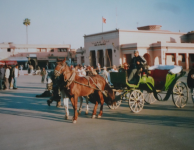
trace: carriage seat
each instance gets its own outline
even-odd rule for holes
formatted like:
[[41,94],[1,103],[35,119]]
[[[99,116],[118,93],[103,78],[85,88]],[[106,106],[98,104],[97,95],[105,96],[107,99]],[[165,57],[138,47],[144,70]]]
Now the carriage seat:
[[164,70],[154,69],[156,70],[151,70],[151,72],[150,76],[153,77],[154,81],[154,84],[156,85],[154,85],[156,89],[162,89],[164,87],[166,79],[166,75],[168,74],[169,70]]
[[179,73],[182,69],[182,66],[168,65],[155,65],[157,66],[152,66],[148,69],[151,71],[150,76],[152,76],[155,82],[155,87],[156,89],[160,89],[160,90],[164,87],[166,80],[166,75],[169,73],[175,74]]

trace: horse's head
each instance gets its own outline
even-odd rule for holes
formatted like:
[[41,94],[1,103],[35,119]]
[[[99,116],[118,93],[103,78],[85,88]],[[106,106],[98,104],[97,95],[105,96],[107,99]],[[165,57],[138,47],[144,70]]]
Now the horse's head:
[[66,63],[66,58],[63,60],[61,60],[57,59],[56,67],[55,68],[54,73],[55,77],[59,77],[63,72],[64,74],[64,71],[66,71],[68,67],[68,65]]
[[106,97],[105,95],[104,98],[105,103],[109,105],[113,105],[116,101],[115,100],[115,95],[114,91],[110,88],[108,84],[105,85],[105,89],[106,91],[108,96]]

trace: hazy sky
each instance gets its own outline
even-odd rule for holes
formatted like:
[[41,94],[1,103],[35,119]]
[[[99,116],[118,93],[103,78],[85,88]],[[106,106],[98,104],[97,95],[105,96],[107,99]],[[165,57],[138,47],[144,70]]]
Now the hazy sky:
[[80,46],[84,47],[84,39],[82,35],[102,32],[102,16],[107,19],[103,27],[104,31],[114,30],[116,27],[116,11],[117,13],[117,29],[137,30],[137,21],[139,26],[152,25],[162,25],[162,30],[169,30],[175,32],[186,32],[194,30],[194,0],[0,0],[0,43],[5,42],[13,42],[16,44],[26,44],[26,28],[23,24],[24,18],[30,18],[31,24],[28,28],[28,44],[71,44],[72,48],[79,48]]

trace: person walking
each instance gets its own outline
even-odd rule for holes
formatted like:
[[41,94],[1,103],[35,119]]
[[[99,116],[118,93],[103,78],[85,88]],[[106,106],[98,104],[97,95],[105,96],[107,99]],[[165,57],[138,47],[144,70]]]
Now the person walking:
[[44,83],[45,78],[46,74],[46,71],[44,67],[41,72],[41,76],[42,76],[41,82]]
[[5,77],[5,88],[6,86],[5,90],[8,90],[9,88],[9,83],[10,71],[9,66],[6,66]]
[[187,78],[187,84],[191,91],[191,95],[193,103],[193,108],[194,106],[194,65],[193,63],[192,68],[189,72]]
[[5,75],[5,69],[2,64],[0,67],[0,90],[3,90],[3,82]]
[[13,66],[9,66],[10,71],[9,80],[9,88],[12,89],[13,89],[13,79],[14,75],[13,70]]
[[13,89],[17,89],[17,77],[19,77],[19,74],[18,63],[13,70]]

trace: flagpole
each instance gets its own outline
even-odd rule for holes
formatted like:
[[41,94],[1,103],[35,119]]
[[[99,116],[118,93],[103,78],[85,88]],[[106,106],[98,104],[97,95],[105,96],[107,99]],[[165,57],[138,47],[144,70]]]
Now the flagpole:
[[103,31],[103,15],[102,17],[102,33]]
[[117,6],[116,8],[116,29],[117,27]]

